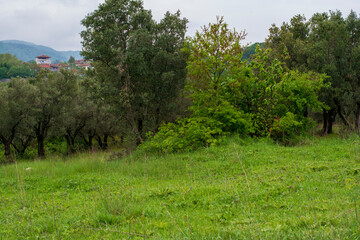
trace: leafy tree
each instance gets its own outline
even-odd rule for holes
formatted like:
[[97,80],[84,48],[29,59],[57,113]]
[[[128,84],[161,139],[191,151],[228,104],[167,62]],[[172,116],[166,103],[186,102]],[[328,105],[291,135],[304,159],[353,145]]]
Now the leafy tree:
[[61,117],[61,122],[60,124],[67,143],[68,154],[73,154],[76,150],[75,144],[76,138],[81,136],[81,132],[84,127],[88,124],[90,120],[93,116],[93,109],[94,107],[92,103],[88,98],[84,90],[79,83],[74,85],[74,89],[70,89],[68,93],[68,98],[65,102],[63,113]]
[[75,64],[75,58],[72,56],[71,55],[68,61],[69,64]]
[[280,28],[273,24],[269,31],[269,35],[265,43],[266,47],[272,49],[271,54],[271,59],[277,59],[285,63],[288,68],[292,69],[296,69],[302,71],[307,71],[308,69],[307,63],[308,51],[306,47],[305,41],[308,39],[310,30],[309,26],[309,22],[307,22],[305,17],[301,15],[295,15],[290,21],[290,23],[284,23]]
[[355,122],[354,126],[356,131],[360,134],[360,83],[359,85],[360,79],[360,19],[353,10],[349,15],[346,20],[346,29],[348,33],[348,46],[346,54],[347,56],[347,64],[349,70],[345,77],[346,81],[349,83],[348,88],[348,94],[345,95],[345,102],[349,102],[348,98],[352,99],[353,104],[355,107],[350,106],[348,109],[355,109]]
[[315,13],[308,22],[304,17],[298,15],[292,18],[289,24],[285,23],[279,28],[274,25],[270,29],[270,34],[266,42],[267,47],[273,48],[272,58],[280,59],[285,62],[289,68],[303,71],[307,71],[311,70],[320,73],[325,73],[330,77],[326,79],[331,86],[322,90],[319,95],[321,100],[325,102],[327,106],[323,108],[323,134],[332,133],[332,126],[335,120],[337,114],[345,125],[353,129],[350,117],[355,116],[355,128],[359,130],[360,116],[360,110],[357,106],[357,99],[358,83],[356,75],[359,68],[357,68],[357,47],[359,44],[359,21],[355,13],[351,12],[347,19],[344,19],[340,11],[332,12],[328,13]]
[[50,131],[55,125],[59,126],[61,121],[65,106],[71,103],[72,97],[74,94],[76,82],[76,76],[70,71],[63,70],[59,73],[51,72],[44,70],[39,72],[31,82],[37,89],[38,93],[35,98],[31,101],[33,112],[32,111],[33,121],[29,123],[29,127],[31,127],[37,140],[38,156],[41,158],[45,157],[45,153],[44,142]]
[[15,138],[20,136],[22,129],[26,121],[28,121],[31,117],[30,113],[31,111],[31,102],[35,97],[37,92],[35,88],[29,84],[27,80],[19,78],[13,78],[8,85],[2,85],[0,89],[0,113],[1,117],[0,126],[0,140],[4,146],[6,159],[9,160],[11,159],[11,145],[16,146],[14,142]]
[[241,60],[243,49],[239,42],[246,37],[245,31],[239,33],[234,30],[230,30],[222,17],[217,19],[217,23],[204,26],[201,33],[197,32],[194,38],[190,39],[187,44],[185,50],[189,56],[187,69],[188,71],[189,84],[195,89],[212,89],[217,90],[222,83],[238,73],[243,63]]
[[0,79],[6,78],[17,77],[30,77],[35,75],[35,71],[33,66],[32,65],[27,63],[23,63],[22,61],[17,59],[16,56],[14,56],[10,54],[0,54]]
[[101,83],[101,92],[108,102],[118,106],[118,114],[123,116],[135,135],[137,144],[141,143],[145,136],[145,132],[149,130],[155,130],[162,121],[174,119],[177,107],[176,102],[185,80],[185,56],[180,50],[183,45],[185,35],[187,20],[181,19],[179,11],[174,14],[166,13],[163,19],[157,24],[153,19],[150,11],[144,9],[141,1],[129,0],[108,0],[92,13],[87,16],[82,22],[86,29],[81,34],[83,41],[83,50],[82,54],[87,59],[91,59],[94,63],[96,80]]
[[230,30],[222,18],[218,18],[218,22],[202,28],[202,32],[197,32],[194,38],[190,39],[186,45],[185,50],[188,55],[188,84],[189,96],[192,100],[192,104],[189,108],[191,115],[176,122],[163,125],[150,141],[144,144],[142,148],[166,152],[191,150],[197,147],[216,143],[219,136],[230,134],[236,134],[258,136],[271,136],[276,140],[288,142],[293,138],[305,132],[312,126],[311,121],[306,115],[307,109],[318,110],[322,105],[318,98],[318,92],[323,86],[323,75],[288,70],[281,61],[269,61],[271,50],[261,51],[257,48],[257,53],[250,63],[241,61],[242,53],[241,41],[245,34]]
[[319,14],[315,14],[310,20],[310,27],[311,33],[309,36],[309,48],[311,52],[308,59],[308,66],[316,72],[325,73],[330,77],[331,87],[322,92],[322,98],[328,106],[330,110],[324,110],[324,122],[323,133],[332,133],[332,125],[335,120],[336,113],[344,120],[341,108],[344,106],[342,102],[342,95],[346,87],[346,83],[344,77],[347,71],[346,57],[347,40],[346,25],[341,13],[339,12],[330,12],[330,15],[325,13]]

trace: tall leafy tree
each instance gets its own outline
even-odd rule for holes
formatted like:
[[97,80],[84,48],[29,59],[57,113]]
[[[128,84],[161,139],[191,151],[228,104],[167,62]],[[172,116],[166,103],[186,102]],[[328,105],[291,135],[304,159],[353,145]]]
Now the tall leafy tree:
[[185,49],[189,55],[187,70],[188,69],[189,84],[195,88],[193,89],[212,89],[216,90],[222,83],[237,74],[243,63],[241,59],[244,50],[240,44],[241,40],[245,39],[246,33],[229,29],[228,25],[225,23],[223,17],[218,17],[217,22],[203,27],[202,32],[197,32],[194,38],[189,40]]
[[61,126],[61,132],[65,137],[67,145],[68,154],[75,153],[76,149],[75,143],[77,138],[81,136],[81,131],[88,125],[90,120],[94,117],[93,110],[94,106],[92,102],[88,97],[84,89],[78,81],[73,90],[71,88],[68,94],[68,98],[64,103],[63,115],[62,113],[59,125]]
[[56,126],[60,126],[61,121],[64,113],[64,107],[69,104],[70,104],[76,88],[76,77],[71,71],[64,70],[59,73],[44,71],[39,72],[35,78],[31,82],[37,89],[38,93],[35,98],[31,101],[32,105],[32,111],[33,121],[29,123],[32,130],[37,139],[38,155],[41,158],[45,157],[45,151],[44,142],[49,133],[49,130]]
[[308,38],[310,30],[309,27],[309,22],[307,22],[305,17],[301,15],[295,15],[290,21],[290,23],[284,23],[280,28],[273,24],[269,31],[269,35],[265,42],[267,48],[272,48],[270,55],[273,59],[275,58],[285,63],[291,69],[297,69],[303,71],[307,71],[307,52],[305,42]]
[[179,12],[174,14],[166,13],[164,18],[157,24],[153,19],[150,11],[143,8],[141,1],[129,0],[108,0],[96,10],[85,18],[81,23],[87,28],[81,34],[83,41],[83,56],[94,61],[96,79],[101,83],[102,95],[110,102],[117,105],[118,113],[125,117],[127,123],[132,129],[138,144],[142,142],[146,131],[156,129],[161,121],[173,118],[176,110],[176,100],[184,84],[186,72],[185,56],[181,51],[184,42],[187,20],[181,18]]
[[349,83],[349,88],[350,90],[345,101],[351,99],[355,106],[354,108],[350,107],[350,108],[355,109],[355,124],[354,126],[357,132],[360,134],[360,19],[353,10],[349,15],[346,20],[346,29],[348,32],[348,48],[346,53],[348,61],[347,62],[349,71],[346,75],[346,79]]
[[20,137],[21,131],[24,131],[24,124],[31,119],[31,112],[32,108],[31,103],[37,94],[37,92],[34,86],[30,85],[27,80],[20,78],[13,78],[8,85],[2,85],[0,89],[0,114],[1,118],[0,123],[0,141],[4,146],[5,152],[5,156],[7,160],[11,160],[11,145],[16,146],[14,142],[16,137]]
[[359,129],[360,117],[360,111],[354,111],[354,109],[358,109],[356,104],[358,84],[356,78],[357,67],[355,67],[358,61],[356,51],[359,41],[358,26],[359,22],[355,13],[351,12],[347,19],[344,19],[340,11],[331,11],[328,13],[317,13],[313,15],[311,19],[307,21],[304,17],[297,15],[291,19],[290,23],[285,23],[279,28],[274,25],[270,28],[270,33],[266,43],[267,47],[273,48],[272,58],[282,59],[289,68],[304,71],[312,70],[321,73],[325,73],[329,76],[327,80],[331,87],[323,89],[320,93],[320,98],[328,105],[323,110],[323,134],[331,133],[333,124],[337,114],[346,126],[353,128],[350,118],[355,115],[355,128]]

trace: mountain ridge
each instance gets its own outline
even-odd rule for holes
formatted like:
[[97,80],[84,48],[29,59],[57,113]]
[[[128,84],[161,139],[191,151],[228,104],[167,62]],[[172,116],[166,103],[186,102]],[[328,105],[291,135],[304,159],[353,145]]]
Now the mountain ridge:
[[0,40],[0,54],[9,53],[16,56],[19,59],[25,62],[32,61],[30,60],[35,60],[36,57],[40,55],[47,55],[51,57],[52,62],[61,62],[68,61],[71,55],[76,59],[81,59],[80,51],[71,51],[73,50],[65,51],[58,51],[52,48],[46,46],[34,44],[34,43],[18,40]]

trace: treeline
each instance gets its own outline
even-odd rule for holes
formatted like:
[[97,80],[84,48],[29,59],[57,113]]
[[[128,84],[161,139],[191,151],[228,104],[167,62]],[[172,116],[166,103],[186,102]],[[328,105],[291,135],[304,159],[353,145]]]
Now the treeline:
[[284,64],[276,59],[271,59],[271,49],[261,51],[259,46],[250,62],[240,60],[243,53],[240,41],[244,39],[244,32],[239,33],[229,29],[223,18],[219,18],[217,22],[203,28],[202,33],[197,33],[195,37],[189,40],[183,50],[188,54],[187,68],[188,72],[188,79],[186,88],[191,99],[190,115],[175,122],[162,125],[157,133],[148,141],[143,144],[142,148],[148,151],[163,152],[175,152],[194,149],[203,146],[216,144],[221,136],[236,134],[243,136],[262,137],[270,136],[274,140],[290,145],[300,135],[305,133],[315,124],[308,116],[309,111],[318,111],[323,105],[318,96],[321,90],[326,87],[324,83],[325,75],[312,72],[304,73],[288,69]]
[[50,138],[58,138],[66,140],[68,153],[72,153],[80,147],[76,145],[76,138],[82,139],[81,149],[93,150],[93,143],[95,138],[101,149],[106,149],[109,136],[114,136],[118,129],[117,119],[111,107],[99,98],[95,98],[90,94],[86,84],[86,78],[80,78],[73,71],[65,70],[58,73],[43,70],[38,72],[34,78],[13,78],[10,83],[0,85],[0,113],[1,117],[0,126],[0,140],[4,147],[5,156],[8,161],[13,160],[12,153],[15,152],[22,158],[28,148],[36,146],[37,150],[37,155],[41,158],[45,157],[45,141]]
[[360,133],[360,20],[357,14],[353,10],[345,19],[339,11],[334,12],[330,11],[329,13],[316,13],[307,21],[304,16],[298,15],[293,17],[289,23],[284,23],[280,28],[274,25],[270,29],[270,33],[266,43],[267,47],[273,49],[271,56],[272,59],[278,59],[284,62],[288,68],[303,72],[312,71],[320,73],[324,73],[328,76],[325,82],[330,86],[319,93],[320,100],[325,103],[323,110],[323,134],[327,134],[332,132],[334,122],[338,116],[345,126]]
[[5,79],[9,79],[13,77],[21,77],[25,78],[27,77],[31,77],[35,75],[35,72],[34,65],[29,63],[25,63],[18,59],[17,58],[17,57],[10,54],[0,54],[0,80]]
[[[84,50],[82,55],[91,60],[94,69],[87,71],[85,76],[77,76],[70,71],[63,71],[56,73],[45,71],[39,72],[35,77],[26,80],[19,78],[14,79],[7,85],[3,85],[0,98],[9,100],[2,101],[1,116],[6,116],[1,121],[0,139],[4,146],[6,158],[11,160],[11,154],[15,151],[21,156],[29,146],[36,146],[39,158],[45,156],[44,142],[48,139],[56,137],[66,140],[68,153],[76,151],[76,140],[90,149],[95,143],[106,149],[109,137],[113,137],[117,140],[138,145],[144,141],[147,132],[156,130],[162,122],[173,121],[184,113],[187,102],[180,94],[185,85],[186,69],[186,54],[181,51],[184,45],[187,20],[181,17],[179,12],[174,14],[166,13],[163,19],[158,23],[153,20],[150,11],[143,9],[141,1],[108,1],[82,21],[87,30],[82,32]],[[16,91],[25,91],[20,94]],[[20,100],[18,96],[23,96]]]
[[222,136],[233,134],[256,137],[270,136],[273,140],[288,144],[295,142],[297,137],[308,132],[316,123],[312,117],[314,112],[323,112],[323,134],[331,133],[337,114],[349,129],[359,129],[360,103],[358,91],[359,87],[360,20],[353,11],[345,20],[339,12],[316,14],[307,22],[303,16],[296,16],[280,28],[273,25],[264,47],[259,45],[249,61],[244,59],[244,49],[241,42],[247,34],[230,29],[221,17],[216,23],[204,27],[192,38],[185,39],[187,19],[181,17],[180,12],[172,14],[167,12],[159,22],[154,21],[149,10],[144,9],[141,1],[127,0],[108,0],[82,20],[85,30],[81,32],[83,48],[82,54],[87,60],[91,60],[93,68],[82,75],[66,70],[56,73],[41,70],[32,78],[13,78],[10,83],[1,85],[0,93],[1,103],[0,140],[4,147],[6,158],[11,161],[13,152],[23,156],[29,148],[37,148],[38,157],[45,157],[45,145],[52,138],[66,144],[66,150],[69,154],[79,150],[107,149],[109,140],[140,146],[147,151],[168,152],[191,150],[201,146],[216,144]]

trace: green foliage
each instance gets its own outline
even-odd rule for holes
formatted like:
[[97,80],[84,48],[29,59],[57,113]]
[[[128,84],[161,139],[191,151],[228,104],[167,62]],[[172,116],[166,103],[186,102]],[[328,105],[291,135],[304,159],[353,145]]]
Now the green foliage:
[[244,39],[246,35],[245,31],[239,32],[230,29],[222,17],[217,19],[217,23],[211,24],[202,28],[202,32],[196,32],[195,37],[188,40],[184,50],[189,56],[187,63],[188,76],[189,80],[188,84],[191,88],[207,90],[212,89],[216,90],[221,88],[221,85],[230,78],[237,75],[240,69],[243,64],[241,60],[243,52],[240,41]]
[[237,133],[241,135],[245,135],[253,132],[252,131],[250,121],[250,115],[246,114],[237,108],[230,102],[225,98],[216,92],[214,91],[210,91],[206,92],[197,93],[192,95],[193,99],[193,104],[188,109],[193,112],[193,116],[206,117],[210,118],[220,123],[221,125],[222,132],[227,133]]
[[[360,20],[355,12],[351,11],[348,17],[345,19],[340,11],[331,11],[328,13],[316,13],[307,21],[305,17],[300,15],[294,16],[289,23],[284,23],[280,28],[272,25],[269,36],[265,43],[267,47],[273,49],[271,56],[272,59],[278,59],[284,62],[291,70],[298,70],[302,72],[310,71],[314,71],[318,73],[327,74],[326,82],[329,83],[328,87],[321,90],[319,94],[320,100],[327,104],[323,108],[323,128],[322,132],[325,134],[332,132],[332,126],[337,114],[347,128],[360,130],[360,108],[358,80],[359,73],[358,48],[360,40]],[[351,122],[354,118],[355,125]]]
[[147,131],[155,131],[163,121],[173,121],[181,112],[180,94],[184,86],[186,74],[186,55],[181,52],[185,39],[187,19],[182,18],[179,11],[173,14],[167,12],[159,22],[154,21],[150,10],[144,10],[142,1],[128,0],[109,0],[102,4],[92,13],[83,19],[82,23],[86,29],[81,34],[83,41],[83,55],[94,62],[94,77],[99,84],[99,92],[106,101],[116,107],[119,118],[125,119],[122,123],[127,129],[131,129],[136,138],[136,143],[140,144],[143,140]]
[[35,75],[35,68],[32,64],[24,63],[16,58],[17,57],[10,54],[0,54],[0,79],[6,78],[10,79],[12,77],[24,77],[22,78],[30,77]]
[[287,144],[289,143],[302,133],[304,128],[306,129],[303,122],[299,122],[294,114],[290,112],[289,112],[284,116],[279,119],[275,119],[273,126],[269,129],[271,138],[277,141]]
[[257,42],[251,45],[246,47],[244,51],[244,53],[242,57],[242,61],[249,60],[251,60],[252,54],[253,56],[256,52],[256,49],[258,45],[262,48],[265,48],[265,44],[264,42],[258,43]]
[[166,153],[168,152],[191,151],[198,148],[202,146],[207,146],[215,144],[217,142],[216,137],[223,133],[221,129],[221,123],[213,119],[205,117],[193,117],[191,118],[187,118],[180,120],[175,123],[170,123],[160,126],[159,130],[151,140],[141,145],[140,149],[144,149],[147,151],[158,152],[162,152]]
[[72,56],[71,55],[68,61],[69,64],[75,64],[75,58]]
[[235,107],[225,100],[212,95],[203,94],[198,96],[196,103],[200,105],[193,104],[190,108],[194,113],[189,117],[178,120],[176,123],[170,123],[162,125],[150,141],[145,142],[140,148],[150,151],[170,152],[191,151],[204,146],[209,146],[217,144],[219,141],[219,137],[235,133],[242,135],[246,135],[252,132],[251,120],[250,117],[237,109]]
[[[189,40],[184,50],[189,55],[188,66],[188,76],[189,80],[187,88],[192,104],[189,108],[191,115],[185,119],[163,126],[150,142],[144,145],[148,149],[166,152],[186,150],[215,143],[214,139],[224,135],[233,134],[248,135],[260,137],[272,135],[276,140],[289,139],[306,132],[312,126],[307,116],[308,109],[315,111],[320,109],[322,105],[318,98],[318,93],[324,86],[323,81],[326,76],[312,73],[303,73],[289,70],[279,61],[269,61],[271,50],[261,50],[257,48],[255,55],[250,63],[241,61],[242,53],[240,42],[245,34],[229,30],[221,17],[216,23],[203,28],[203,33],[197,33],[194,39]],[[278,134],[285,137],[279,139]],[[277,119],[281,119],[279,124]],[[274,134],[270,134],[273,130]]]
[[27,135],[31,131],[27,125],[27,123],[31,120],[32,104],[37,95],[36,88],[30,84],[26,79],[18,78],[13,78],[9,84],[3,85],[0,86],[0,113],[1,117],[0,124],[0,141],[4,146],[6,160],[13,160],[11,146],[12,145],[17,151],[20,147],[17,140]]

